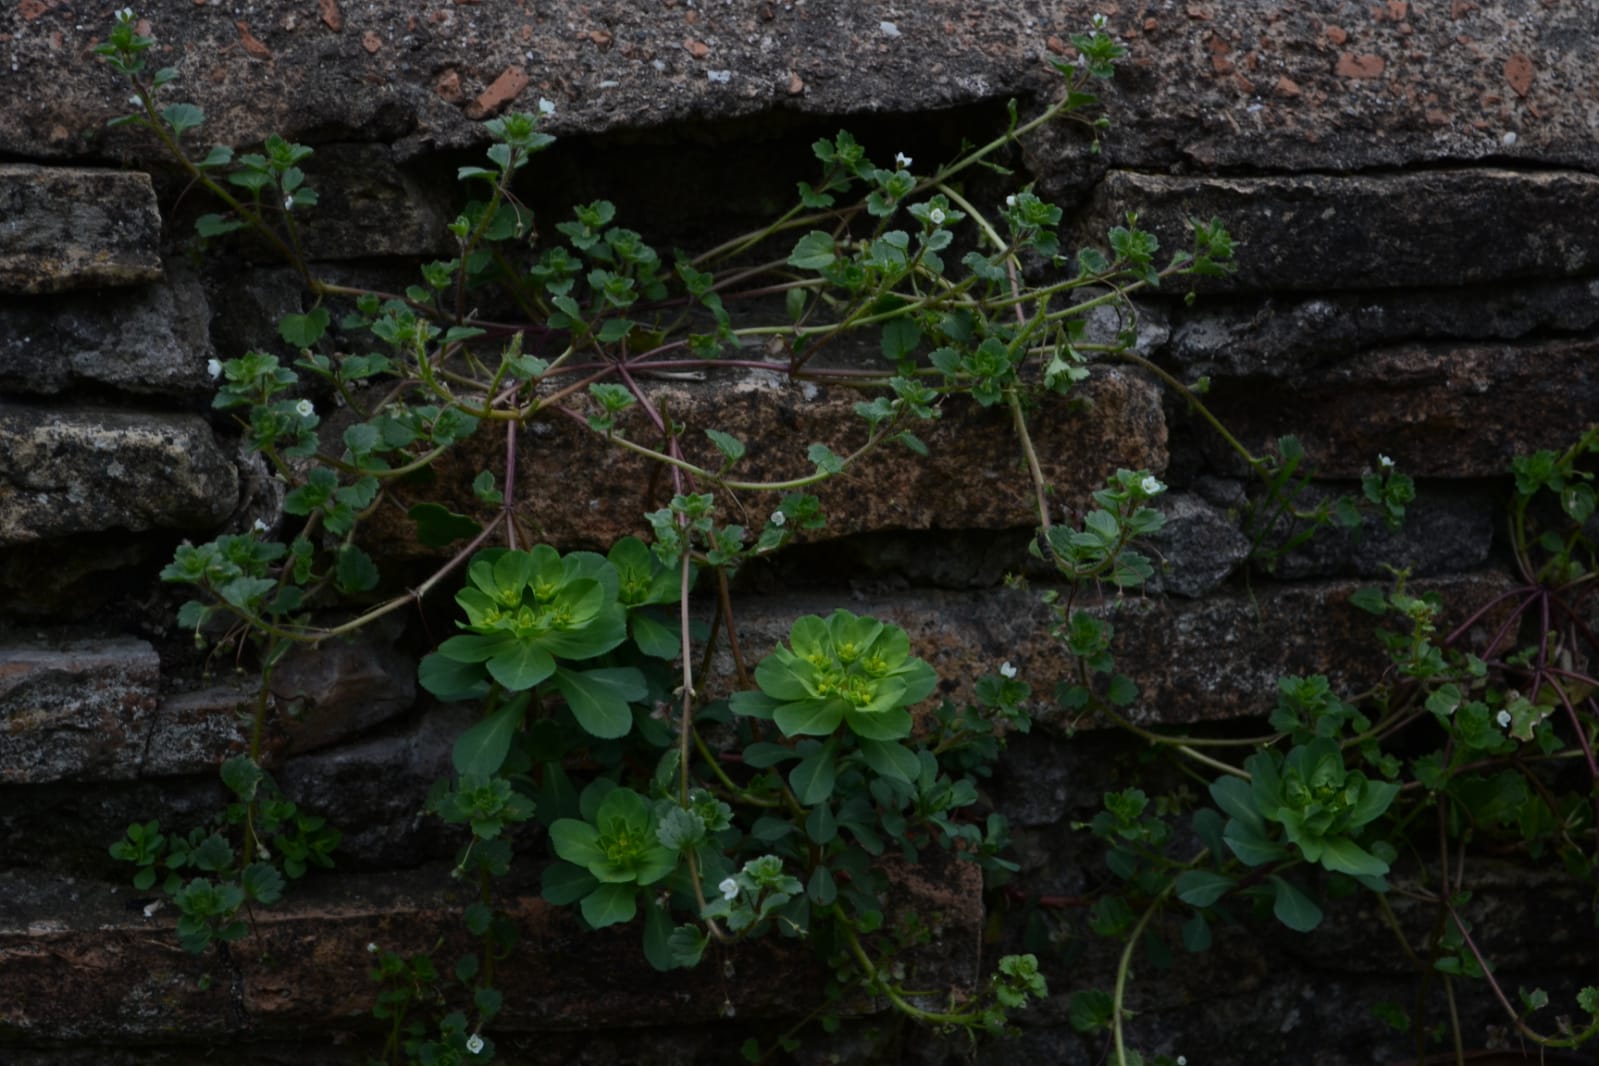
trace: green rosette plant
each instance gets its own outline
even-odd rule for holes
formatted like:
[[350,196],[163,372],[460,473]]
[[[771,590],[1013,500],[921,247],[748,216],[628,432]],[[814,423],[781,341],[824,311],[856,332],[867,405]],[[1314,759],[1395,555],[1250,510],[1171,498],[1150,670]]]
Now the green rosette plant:
[[825,620],[817,616],[802,616],[791,628],[789,646],[780,646],[758,665],[754,676],[760,691],[736,693],[730,704],[736,713],[772,720],[786,737],[832,735],[842,723],[860,740],[894,742],[910,734],[912,723],[908,708],[930,696],[937,682],[936,674],[926,662],[911,655],[909,638],[902,628],[840,609]]
[[[643,698],[645,686],[641,673],[632,667],[598,667],[579,670],[559,665],[558,660],[584,661],[608,654],[629,638],[628,608],[621,600],[622,578],[617,565],[596,553],[574,552],[564,556],[545,544],[528,552],[492,548],[479,552],[468,566],[468,584],[455,596],[466,617],[460,624],[466,632],[447,639],[420,663],[420,683],[438,698],[453,701],[488,698],[494,690],[522,693],[546,683],[561,695],[584,731],[608,740],[626,735],[633,725],[631,702]],[[514,701],[484,720],[461,740],[508,738],[520,726],[525,703]],[[491,760],[475,760],[463,766],[458,744],[457,769],[491,774],[499,765]],[[647,579],[638,603],[655,602],[661,595]],[[645,650],[659,653],[659,639]],[[504,744],[491,745],[503,756]]]
[[632,921],[637,912],[636,890],[663,880],[678,866],[678,852],[661,844],[657,829],[657,823],[650,801],[630,788],[615,787],[596,800],[597,789],[586,790],[583,799],[584,819],[563,818],[549,825],[550,843],[562,861],[546,869],[543,894],[552,902],[563,904],[578,901],[585,920],[595,928]]
[[[1277,823],[1307,861],[1319,864],[1328,870],[1361,878],[1380,878],[1389,872],[1389,863],[1354,840],[1361,830],[1384,814],[1400,791],[1398,783],[1369,780],[1362,772],[1346,769],[1342,750],[1334,740],[1320,738],[1292,749],[1284,759],[1270,750],[1251,757],[1244,764],[1251,777],[1249,784],[1236,777],[1225,777],[1210,785],[1211,795],[1230,817],[1223,835],[1230,849],[1249,866],[1284,859],[1287,853],[1267,835],[1267,823]],[[1386,845],[1375,845],[1378,850],[1389,851]]]

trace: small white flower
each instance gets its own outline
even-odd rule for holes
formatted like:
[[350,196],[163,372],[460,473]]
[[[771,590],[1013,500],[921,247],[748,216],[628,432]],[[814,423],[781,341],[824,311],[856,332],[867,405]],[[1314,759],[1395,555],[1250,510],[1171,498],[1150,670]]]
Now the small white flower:
[[549,116],[555,114],[556,110],[556,106],[554,102],[546,98],[541,97],[538,101],[537,106],[538,113],[543,116]]
[[216,380],[221,376],[223,369],[221,361],[216,358],[210,358],[206,365],[206,369],[209,376],[212,380]]
[[1382,454],[1378,454],[1378,463],[1379,467],[1385,470],[1393,469],[1395,465],[1394,461],[1389,456]]
[[484,1049],[485,1043],[480,1035],[474,1033],[466,1040],[466,1047],[470,1054],[477,1055]]
[[946,214],[942,209],[935,207],[930,210],[928,217],[930,221],[935,225],[940,225],[946,220]]
[[1165,490],[1166,486],[1153,476],[1147,476],[1140,482],[1140,487],[1143,493],[1149,496],[1154,496]]
[[[1182,1055],[1178,1055],[1175,1060],[1177,1066],[1187,1066],[1187,1061],[1186,1057]],[[1101,18],[1104,16],[1095,16]]]
[[732,901],[738,895],[739,889],[737,881],[732,877],[728,877],[719,883],[718,888],[721,893],[724,900]]
[[133,107],[139,108],[143,108],[143,102],[141,98],[138,94],[132,94],[128,99],[128,104]]
[[1013,193],[1012,195],[1007,195],[1005,202],[1006,206],[1012,208],[1016,207],[1017,199]]
[[999,672],[1005,679],[1014,679],[1018,673],[1018,669],[1008,660],[1001,664],[999,668]]
[[[1108,26],[1108,19],[1104,14],[1096,13],[1091,17],[1091,26],[1097,31],[1102,31]],[[1178,1066],[1182,1066],[1181,1061]]]
[[772,513],[770,517],[770,524],[782,528],[786,523],[786,516],[783,511],[777,510]]
[[256,533],[266,533],[270,530],[268,524],[261,518],[254,519],[253,528]]
[[1496,720],[1501,728],[1507,728],[1511,725],[1512,717],[1509,710],[1501,709],[1496,716]]
[[283,207],[285,211],[293,210],[294,202],[292,195],[284,197],[283,203]]
[[366,946],[366,950],[370,953],[375,954],[379,951],[378,945],[374,942],[369,942]]
[[129,23],[134,21],[135,17],[132,7],[124,7],[116,12],[116,19],[122,23]]
[[295,411],[302,417],[311,417],[314,413],[314,405],[308,399],[301,399],[295,406]]
[[912,165],[913,159],[902,152],[898,152],[895,157],[896,166],[900,169],[907,169]]

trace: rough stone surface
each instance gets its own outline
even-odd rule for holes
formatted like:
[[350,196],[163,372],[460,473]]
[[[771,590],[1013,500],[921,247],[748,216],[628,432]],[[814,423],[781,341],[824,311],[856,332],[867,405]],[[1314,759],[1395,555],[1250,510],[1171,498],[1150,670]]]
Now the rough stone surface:
[[55,394],[77,387],[107,387],[130,393],[196,395],[211,387],[206,365],[213,353],[207,330],[207,304],[203,289],[191,271],[169,268],[169,283],[91,294],[72,294],[50,297],[0,297],[0,391],[21,394]]
[[[367,977],[369,943],[404,954],[438,951],[442,963],[470,948],[458,911],[478,895],[431,869],[300,883],[292,900],[257,913],[253,934],[231,945],[227,955],[190,956],[177,948],[170,907],[144,913],[145,900],[96,884],[0,870],[0,1027],[29,1041],[179,1039],[195,1045],[210,1040],[293,1036],[307,1024],[371,1033],[370,1011],[377,989]],[[642,958],[636,925],[602,932],[582,931],[573,915],[541,901],[525,876],[507,883],[497,905],[522,931],[522,947],[496,970],[505,1005],[495,1031],[517,1032],[716,1020],[727,1016],[784,1018],[812,1005],[795,995],[796,988],[821,990],[826,979],[820,964],[793,942],[759,940],[730,953],[724,960],[740,977],[730,983],[721,964],[674,973],[671,996],[660,995],[660,976]],[[892,871],[901,902],[918,904],[934,936],[931,944],[905,957],[908,970],[930,984],[971,992],[981,923],[977,868],[931,851],[925,867]],[[212,973],[214,988],[200,989],[199,977]]]
[[[240,47],[243,32],[231,13],[162,0],[141,11],[159,41],[159,61],[180,71],[177,92],[207,107],[206,142],[253,143],[274,131],[297,137],[403,140],[414,150],[479,141],[478,121],[507,109],[533,110],[542,97],[556,104],[555,132],[562,133],[750,114],[780,108],[834,114],[858,111],[906,111],[992,98],[1015,91],[1044,55],[1042,33],[1066,32],[1057,14],[998,9],[976,13],[950,0],[898,13],[887,31],[882,11],[839,3],[772,4],[730,8],[646,7],[617,0],[597,4],[555,3],[535,10],[487,4],[465,11],[447,5],[423,15],[393,0],[346,10],[338,30],[290,0],[275,0],[252,8],[247,25],[259,48]],[[113,73],[94,61],[86,46],[105,26],[47,8],[17,25],[8,49],[25,88],[20,106],[0,126],[0,151],[67,153],[104,143],[148,153],[148,139],[130,131],[102,132],[105,120],[124,111],[126,92]],[[1086,23],[1087,11],[1072,8],[1073,25]]]
[[1517,340],[1534,332],[1568,334],[1592,330],[1599,322],[1599,281],[1585,280],[1508,286],[1499,284],[1458,289],[1333,293],[1302,299],[1276,296],[1253,300],[1201,299],[1194,308],[1175,310],[1176,324],[1168,350],[1190,375],[1285,378],[1370,348],[1431,339]]
[[18,544],[101,530],[211,529],[228,516],[237,501],[238,479],[234,466],[220,450],[208,425],[199,417],[81,407],[47,408],[0,403],[0,545]]
[[[181,72],[174,98],[193,99],[208,109],[200,142],[254,143],[272,131],[307,138],[403,139],[416,149],[478,140],[472,121],[505,107],[531,109],[542,96],[557,104],[556,133],[588,132],[788,110],[827,114],[922,111],[1054,86],[1047,60],[1059,59],[1099,6],[1080,0],[1047,0],[975,8],[958,0],[934,0],[892,11],[835,0],[724,7],[559,0],[532,10],[502,5],[445,6],[423,13],[399,0],[340,7],[336,27],[294,0],[256,3],[242,28],[234,12],[181,0],[158,0],[142,10],[158,40],[157,60]],[[1103,154],[1121,165],[1235,167],[1265,160],[1278,167],[1352,170],[1432,160],[1506,159],[1593,166],[1599,71],[1592,13],[1582,3],[1549,7],[1532,0],[1486,0],[1468,5],[1349,8],[1331,0],[1311,0],[1286,6],[1157,0],[1111,14],[1110,25],[1132,52],[1109,99],[1117,120]],[[51,158],[107,147],[153,156],[150,138],[131,130],[105,131],[105,120],[125,112],[126,88],[90,54],[106,21],[43,0],[5,11],[3,57],[20,92],[0,122],[0,153]],[[1039,169],[1059,174],[1088,157],[1080,134],[1042,139]]]
[[[262,740],[263,757],[271,763],[346,740],[409,709],[416,697],[415,662],[393,650],[392,627],[380,626],[348,640],[327,642],[316,648],[293,648],[274,669]],[[230,755],[249,750],[257,692],[253,680],[247,679],[170,696],[156,711],[149,749],[138,770],[144,777],[210,771]]]
[[[1274,705],[1277,679],[1284,674],[1326,674],[1335,686],[1370,684],[1380,676],[1386,661],[1372,634],[1377,620],[1347,602],[1362,582],[1336,581],[1257,586],[1251,592],[1215,593],[1200,601],[1132,596],[1082,604],[1115,626],[1117,667],[1139,686],[1140,696],[1126,711],[1138,724],[1181,723],[1267,715]],[[980,593],[920,591],[863,596],[843,607],[889,620],[907,630],[914,653],[929,661],[943,682],[939,693],[959,702],[973,700],[971,685],[1009,660],[1041,700],[1042,720],[1052,728],[1066,724],[1048,700],[1059,682],[1076,680],[1058,643],[1047,634],[1051,615],[1036,593],[991,589]],[[746,662],[756,662],[787,636],[794,619],[805,614],[828,615],[841,605],[835,597],[800,594],[747,599],[735,604]],[[1493,571],[1413,582],[1413,590],[1437,590],[1449,606],[1443,627],[1509,587],[1508,578]],[[732,677],[731,658],[724,653],[717,662],[723,677]]]
[[[1562,278],[1592,270],[1599,261],[1599,176],[1569,170],[1525,171],[1480,167],[1372,175],[1299,174],[1266,178],[1180,177],[1112,170],[1097,187],[1078,229],[1081,241],[1098,243],[1106,229],[1134,210],[1167,252],[1191,246],[1186,220],[1220,218],[1238,245],[1237,271],[1222,279],[1202,279],[1193,286],[1208,291],[1358,289],[1475,284],[1533,278]],[[1492,249],[1492,254],[1463,254],[1462,235],[1469,233],[1474,248]]]
[[271,687],[281,710],[278,725],[287,739],[286,751],[291,754],[313,750],[361,732],[410,708],[416,696],[414,661],[396,651],[393,645],[398,626],[378,624],[351,637],[327,641],[314,648],[294,648],[274,670]]
[[[1557,340],[1540,343],[1494,344],[1420,344],[1374,350],[1300,376],[1293,383],[1219,383],[1208,398],[1213,412],[1257,453],[1285,433],[1297,436],[1305,449],[1307,469],[1329,478],[1353,478],[1373,468],[1379,453],[1393,458],[1401,470],[1414,476],[1463,478],[1494,477],[1507,473],[1512,457],[1542,448],[1565,449],[1590,425],[1599,409],[1599,341]],[[1227,472],[1241,465],[1234,455],[1201,433],[1214,462]]]
[[1149,584],[1149,591],[1194,598],[1206,595],[1218,588],[1250,554],[1250,541],[1240,532],[1236,520],[1193,493],[1175,493],[1155,501],[1155,505],[1165,516],[1165,524],[1158,534],[1148,539],[1146,552],[1155,564],[1156,572]]
[[[162,224],[149,176],[127,172],[0,163],[0,293],[49,293],[68,289],[135,284],[159,279],[162,273],[157,248]],[[19,146],[0,150],[27,153],[29,149]]]
[[391,256],[436,258],[448,256],[456,246],[444,227],[460,208],[463,191],[457,188],[438,190],[395,164],[389,147],[375,144],[341,143],[321,146],[306,164],[307,182],[319,192],[319,202],[300,217],[306,255],[319,260],[339,260],[362,257]]
[[169,536],[158,534],[133,535],[122,531],[77,535],[0,548],[0,621],[28,619],[46,623],[89,621],[114,598],[145,595],[149,580],[170,557]]
[[[910,426],[926,443],[932,456],[916,461],[902,447],[881,448],[836,479],[813,488],[830,521],[817,539],[870,530],[919,529],[1003,529],[1032,525],[1035,505],[1007,409],[951,402],[937,421]],[[815,473],[805,454],[811,443],[825,442],[842,456],[865,441],[865,424],[851,409],[862,394],[844,388],[785,383],[770,373],[699,387],[660,384],[646,390],[690,430],[681,438],[687,458],[716,469],[722,460],[699,430],[714,427],[745,441],[748,455],[728,476],[743,481],[783,481]],[[648,533],[642,515],[668,503],[671,480],[652,472],[654,461],[625,451],[566,420],[534,425],[518,448],[517,510],[541,539],[563,547],[607,545],[624,535]],[[1078,506],[1118,468],[1165,469],[1165,430],[1158,390],[1146,379],[1120,368],[1102,368],[1076,390],[1071,402],[1050,398],[1031,416],[1030,432],[1045,476],[1062,506]],[[503,462],[504,436],[480,433],[460,457],[443,464],[431,497],[465,512],[480,509],[466,492],[474,472]],[[731,520],[759,529],[776,499],[723,494],[719,502]],[[647,417],[635,408],[617,428],[641,443],[655,447]],[[406,535],[392,528],[382,538]]]
[[[1283,579],[1338,576],[1385,577],[1389,567],[1403,568],[1418,576],[1474,570],[1487,562],[1494,538],[1496,501],[1486,492],[1423,486],[1407,509],[1403,526],[1392,530],[1378,517],[1369,513],[1355,529],[1326,528],[1305,544],[1277,560],[1270,572]],[[1347,494],[1362,498],[1359,485],[1333,486],[1311,486],[1294,503],[1296,510],[1309,510]],[[1278,535],[1264,539],[1268,548],[1280,543],[1289,532],[1287,520],[1279,520],[1274,527]]]
[[[1470,3],[1348,5],[1335,0],[1311,0],[1277,5],[1157,0],[1112,14],[1110,27],[1127,42],[1130,54],[1106,96],[1113,121],[1100,155],[1111,164],[1142,169],[1362,171],[1435,161],[1522,161],[1593,168],[1598,149],[1590,138],[1599,100],[1594,12],[1583,4],[1551,6],[1532,0],[1474,0]],[[1094,164],[1080,136],[1063,129],[1041,139],[1032,156],[1051,196]]]
[[55,644],[10,644],[0,647],[0,783],[41,783],[67,779],[85,781],[126,778],[134,774],[147,740],[159,679],[159,659],[152,645],[129,638],[108,638]]

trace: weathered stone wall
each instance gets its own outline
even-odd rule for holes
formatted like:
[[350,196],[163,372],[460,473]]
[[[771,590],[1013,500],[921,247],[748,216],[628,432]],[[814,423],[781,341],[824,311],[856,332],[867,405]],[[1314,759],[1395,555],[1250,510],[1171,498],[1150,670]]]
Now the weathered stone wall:
[[[1121,664],[1143,691],[1133,720],[1209,727],[1266,713],[1278,674],[1319,672],[1358,685],[1376,668],[1351,592],[1388,560],[1408,566],[1465,611],[1509,582],[1497,529],[1506,463],[1516,452],[1564,445],[1599,416],[1599,7],[1528,0],[1198,2],[722,0],[154,1],[142,7],[185,94],[207,108],[206,140],[246,146],[274,131],[315,146],[309,255],[359,281],[409,277],[417,260],[447,253],[453,167],[484,144],[479,119],[548,97],[560,143],[534,164],[530,201],[548,212],[605,194],[648,239],[690,244],[786,202],[814,136],[847,124],[879,154],[939,155],[1003,122],[1003,100],[1046,93],[1067,37],[1101,9],[1132,52],[1106,99],[1114,124],[1096,156],[1070,127],[1041,132],[1015,163],[1068,210],[1068,247],[1093,240],[1130,209],[1173,246],[1186,218],[1219,216],[1240,240],[1239,269],[1186,307],[1175,293],[1145,299],[1139,351],[1184,378],[1210,375],[1214,409],[1252,448],[1293,431],[1333,492],[1386,453],[1422,480],[1409,527],[1317,542],[1269,574],[1250,565],[1237,511],[1253,488],[1234,459],[1145,373],[1099,366],[1074,404],[1040,410],[1035,443],[1063,507],[1076,507],[1116,467],[1152,468],[1171,484],[1159,592],[1099,606],[1117,625]],[[177,543],[280,518],[272,487],[209,406],[208,360],[276,346],[275,317],[302,308],[297,280],[262,252],[199,258],[187,238],[197,199],[145,134],[105,128],[127,91],[92,55],[112,8],[69,0],[4,0],[0,7],[0,760],[0,1064],[179,1062],[205,1045],[216,1062],[350,1062],[370,1004],[364,944],[422,945],[453,934],[451,889],[436,876],[454,838],[418,813],[462,718],[419,697],[412,677],[427,636],[413,617],[347,645],[296,654],[274,675],[273,769],[292,797],[344,827],[343,876],[297,894],[219,962],[178,952],[169,915],[148,909],[104,851],[135,816],[178,826],[215,808],[215,765],[246,742],[248,681],[194,655],[155,576]],[[1036,597],[1000,587],[1005,572],[1024,568],[1032,507],[1004,417],[953,409],[929,438],[934,460],[860,471],[875,490],[829,489],[830,537],[745,577],[739,611],[757,655],[800,613],[844,605],[896,619],[942,675],[961,685],[1009,658],[1041,694],[1065,676]],[[729,1060],[751,1020],[790,1016],[822,978],[790,957],[741,954],[736,971],[656,978],[626,935],[585,938],[543,904],[524,870],[510,904],[530,943],[508,975],[501,1047],[508,1063]],[[1363,1008],[1408,993],[1408,975],[1360,935],[1255,941],[1241,928],[1167,977],[1142,974],[1134,992],[1144,1044],[1197,1062],[1385,1062],[1408,1054]],[[1105,876],[1072,824],[1089,817],[1136,753],[1092,730],[1068,739],[1049,712],[1006,756],[993,797],[1017,825],[1026,893],[1074,899]],[[521,513],[552,544],[591,547],[641,529],[640,461],[566,425],[550,425],[520,450]],[[728,373],[658,386],[677,418],[721,426],[751,442],[750,477],[786,477],[806,445],[849,419],[849,394]],[[1553,988],[1594,948],[1580,900],[1541,896],[1510,871],[1477,901],[1488,926],[1528,930],[1505,944],[1507,987],[1523,972]],[[1024,1043],[981,1055],[1069,1063],[1101,1060],[1066,1024],[1066,1000],[1081,979],[1103,984],[1106,952],[1068,908],[1032,915],[1056,946],[1043,960],[1056,997],[1025,1019]],[[947,909],[940,963],[957,982],[975,973],[983,915],[977,885],[952,873],[915,888]],[[929,1034],[884,1034],[869,1017],[814,1050],[850,1061],[961,1061],[965,1052]],[[1490,1006],[1468,1000],[1467,1028],[1486,1040]],[[395,532],[384,543],[397,560],[415,550]]]

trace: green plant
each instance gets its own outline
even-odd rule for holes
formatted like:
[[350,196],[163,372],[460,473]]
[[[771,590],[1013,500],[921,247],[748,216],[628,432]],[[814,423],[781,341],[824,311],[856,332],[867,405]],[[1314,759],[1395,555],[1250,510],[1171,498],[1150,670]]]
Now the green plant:
[[[1540,767],[1579,758],[1595,780],[1593,682],[1581,662],[1595,644],[1580,618],[1595,562],[1580,528],[1595,508],[1587,461],[1596,439],[1518,462],[1514,546],[1526,583],[1495,638],[1476,656],[1435,631],[1441,605],[1396,583],[1359,601],[1400,627],[1381,638],[1393,677],[1363,694],[1335,695],[1324,678],[1283,678],[1271,735],[1228,747],[1135,725],[1122,714],[1139,691],[1116,667],[1114,627],[1082,605],[1094,589],[1137,590],[1155,571],[1137,541],[1160,530],[1162,482],[1148,470],[1118,470],[1075,524],[1056,521],[1028,424],[1040,396],[1071,393],[1095,358],[1121,359],[1164,381],[1245,460],[1262,484],[1248,521],[1258,560],[1269,567],[1325,525],[1356,526],[1364,510],[1397,524],[1415,485],[1381,457],[1356,496],[1300,506],[1311,480],[1294,437],[1254,456],[1203,405],[1202,392],[1130,350],[1131,334],[1090,342],[1087,314],[1179,278],[1226,273],[1234,246],[1219,222],[1193,220],[1191,248],[1166,255],[1134,216],[1106,232],[1104,245],[1062,254],[1059,208],[1022,186],[988,204],[965,179],[1046,122],[1104,128],[1092,89],[1123,53],[1101,19],[1076,37],[1059,98],[930,173],[876,163],[847,131],[812,146],[820,171],[770,225],[669,262],[603,200],[577,206],[541,244],[517,190],[533,157],[552,142],[536,112],[488,121],[487,165],[460,168],[471,197],[449,227],[457,248],[401,293],[362,290],[322,279],[301,249],[299,215],[318,202],[304,171],[313,150],[274,136],[256,153],[186,148],[205,116],[193,103],[165,103],[176,73],[144,66],[151,44],[124,10],[98,52],[132,84],[137,110],[119,121],[145,128],[220,209],[196,224],[204,241],[247,229],[297,269],[315,305],[278,323],[294,362],[256,351],[219,363],[216,405],[287,486],[288,542],[252,530],[182,547],[162,577],[194,590],[178,617],[202,645],[252,654],[263,680],[249,757],[222,770],[239,799],[216,830],[179,838],[139,822],[114,849],[147,889],[165,868],[189,949],[245,934],[238,913],[275,900],[286,877],[326,862],[336,835],[274,794],[259,764],[267,678],[288,647],[341,636],[457,583],[458,631],[421,662],[420,681],[436,697],[481,707],[426,806],[468,832],[454,871],[479,891],[461,917],[481,946],[442,981],[431,958],[381,952],[373,971],[389,1061],[487,1061],[495,1049],[481,1034],[504,1007],[494,976],[516,933],[494,910],[494,884],[544,831],[555,859],[543,869],[543,895],[599,929],[639,918],[644,956],[663,971],[699,964],[708,948],[769,934],[809,942],[835,974],[816,1016],[827,1027],[853,995],[877,995],[905,1016],[942,1027],[991,1032],[1048,988],[1033,955],[1010,955],[969,1001],[920,987],[909,950],[928,937],[926,917],[888,906],[892,861],[940,849],[1004,878],[1006,825],[983,806],[978,787],[1008,734],[1028,729],[1031,691],[1009,666],[975,681],[971,704],[927,706],[938,680],[898,626],[845,611],[794,620],[787,642],[748,670],[727,582],[740,566],[826,524],[814,488],[888,446],[927,453],[915,430],[958,399],[1009,412],[1041,525],[1033,553],[1055,569],[1053,631],[1076,670],[1055,701],[1068,716],[1098,715],[1179,756],[1217,806],[1126,787],[1090,825],[1121,888],[1101,895],[1089,917],[1096,931],[1126,940],[1113,992],[1082,988],[1072,999],[1072,1024],[1109,1033],[1118,1065],[1142,1060],[1126,1043],[1126,986],[1134,955],[1179,915],[1182,945],[1201,951],[1230,901],[1257,902],[1296,931],[1321,922],[1317,885],[1352,880],[1387,900],[1406,861],[1405,890],[1443,915],[1427,944],[1402,949],[1441,981],[1492,973],[1462,917],[1455,846],[1473,833],[1512,835],[1592,876],[1592,797],[1560,792]],[[670,487],[668,504],[640,517],[652,542],[624,537],[605,556],[536,545],[516,507],[520,429],[553,417],[650,461]],[[808,445],[806,475],[768,483],[739,476],[747,446],[719,427],[682,425],[659,407],[645,374],[744,368],[859,389],[855,435]],[[359,540],[363,522],[384,506],[405,513],[416,540],[450,558],[402,595]],[[504,432],[504,463],[472,476],[479,518],[440,505],[416,476],[484,433]],[[823,370],[814,357],[841,338],[862,332],[880,348],[880,367]],[[1418,817],[1431,808],[1442,826],[1434,885],[1411,884]],[[1549,1036],[1530,1028],[1537,992],[1518,1009],[1494,986],[1521,1032],[1557,1047],[1588,1040],[1594,1026]],[[1444,743],[1407,763],[1388,742],[1431,724]],[[758,493],[778,500],[756,530],[732,521]],[[752,1059],[792,1045],[797,1029],[745,1047]],[[1560,532],[1535,502],[1548,493],[1574,527]],[[1542,619],[1520,653],[1508,654],[1521,618]],[[719,643],[734,661],[731,680],[708,676]],[[689,615],[696,594],[714,605],[708,630]]]
[[[1473,610],[1447,635],[1438,631],[1444,605],[1435,594],[1415,595],[1402,571],[1388,588],[1364,589],[1351,602],[1397,628],[1378,630],[1375,643],[1388,667],[1383,680],[1363,692],[1341,695],[1321,676],[1281,678],[1269,736],[1218,740],[1139,728],[1118,713],[1137,696],[1131,681],[1115,673],[1110,626],[1080,610],[1062,620],[1056,634],[1079,663],[1080,683],[1062,689],[1061,705],[1074,713],[1104,715],[1194,767],[1216,807],[1197,806],[1181,790],[1153,801],[1139,788],[1105,795],[1105,810],[1088,827],[1107,845],[1107,865],[1121,884],[1097,899],[1089,915],[1094,931],[1126,941],[1112,993],[1085,989],[1072,998],[1072,1024],[1083,1032],[1109,1032],[1115,1063],[1142,1061],[1126,1041],[1126,987],[1136,954],[1162,959],[1168,935],[1192,952],[1208,949],[1214,922],[1236,920],[1228,902],[1257,902],[1292,931],[1310,932],[1324,921],[1321,902],[1364,886],[1420,979],[1413,1009],[1381,1004],[1383,1019],[1415,1036],[1417,1059],[1427,1056],[1427,1040],[1452,1036],[1454,1061],[1466,1061],[1454,982],[1484,981],[1520,1038],[1547,1048],[1576,1048],[1599,1037],[1599,991],[1587,986],[1577,993],[1578,1018],[1558,1018],[1553,1030],[1534,1025],[1533,1016],[1551,1005],[1543,989],[1521,989],[1513,1002],[1464,912],[1471,895],[1467,857],[1474,844],[1538,860],[1553,856],[1590,893],[1596,886],[1599,780],[1593,747],[1599,728],[1598,686],[1583,666],[1599,649],[1585,619],[1594,584],[1595,546],[1584,526],[1594,513],[1590,464],[1599,451],[1598,425],[1564,453],[1542,452],[1516,460],[1510,524],[1522,584]],[[1412,491],[1385,460],[1367,480],[1367,497],[1397,508]],[[1395,896],[1435,909],[1437,918],[1421,942],[1404,929],[1389,901]],[[1436,984],[1443,990],[1450,1021],[1433,1029],[1423,1025],[1426,990]],[[1492,635],[1473,650],[1464,642],[1483,625]],[[1204,846],[1187,856],[1171,852],[1191,839]],[[1222,757],[1241,748],[1250,753],[1237,764]]]

